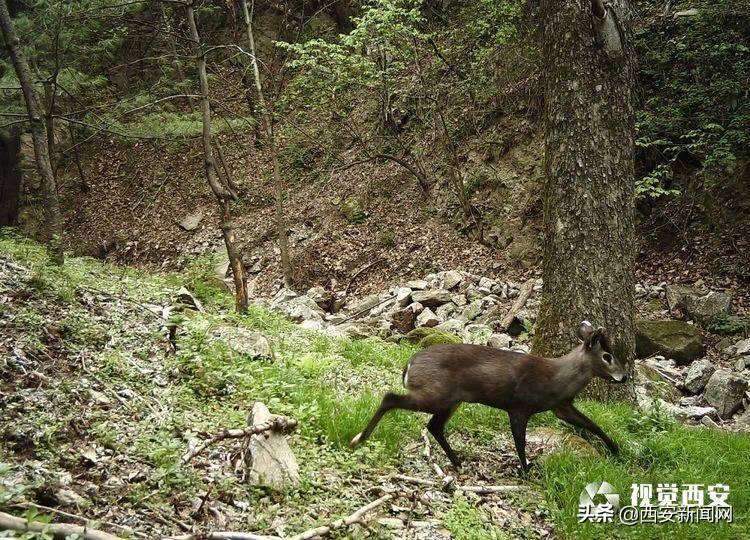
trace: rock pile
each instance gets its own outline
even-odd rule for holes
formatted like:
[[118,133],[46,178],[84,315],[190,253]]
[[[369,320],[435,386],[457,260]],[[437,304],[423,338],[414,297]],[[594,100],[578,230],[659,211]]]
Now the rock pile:
[[[315,287],[301,295],[283,287],[267,304],[305,327],[339,337],[362,338],[374,336],[393,341],[404,339],[424,347],[441,343],[471,343],[525,352],[529,350],[529,337],[536,319],[542,280],[532,280],[524,284],[498,280],[461,271],[452,270],[435,273],[395,286],[384,292],[353,300],[344,293]],[[712,351],[708,357],[703,335],[707,328],[718,319],[730,317],[731,298],[727,293],[664,283],[654,285],[637,284],[635,292],[642,318],[637,321],[636,351],[637,395],[641,406],[650,407],[657,403],[674,415],[688,419],[725,421],[735,416],[737,426],[750,430],[748,382],[750,378],[750,338],[725,345],[718,359]],[[519,297],[527,298],[516,312],[511,310]]]
[[527,351],[528,330],[533,326],[538,300],[533,294],[541,289],[541,279],[531,283],[533,289],[523,308],[516,312],[508,328],[499,328],[500,320],[506,315],[521,292],[523,285],[508,281],[499,281],[465,272],[445,271],[427,275],[422,279],[409,281],[380,294],[374,294],[350,303],[343,293],[326,291],[321,287],[314,287],[302,296],[289,289],[283,288],[270,300],[270,306],[282,312],[291,319],[310,329],[323,330],[332,335],[357,338],[375,336],[385,339],[400,339],[416,329],[422,329],[421,337],[432,334],[431,343],[451,342],[457,339],[464,342]]

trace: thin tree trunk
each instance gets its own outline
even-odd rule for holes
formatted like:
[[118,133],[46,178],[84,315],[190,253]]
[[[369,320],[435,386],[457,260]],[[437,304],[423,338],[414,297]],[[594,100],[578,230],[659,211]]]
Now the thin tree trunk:
[[[545,162],[543,290],[534,344],[536,354],[553,356],[565,353],[576,342],[576,330],[583,319],[607,328],[616,355],[632,369],[634,353],[634,169],[633,54],[627,39],[628,0],[613,0],[611,4],[624,47],[615,52],[598,43],[593,29],[600,18],[594,18],[591,0],[543,0],[542,5],[545,69]],[[599,381],[590,387],[589,395],[598,399],[632,399],[632,386],[610,384]]]
[[278,239],[283,277],[285,286],[291,287],[293,283],[293,273],[289,251],[286,224],[283,205],[283,198],[284,192],[278,159],[274,128],[271,116],[264,99],[257,59],[252,24],[252,16],[247,4],[247,0],[242,0],[242,5],[250,51],[252,58],[252,65],[255,84],[258,96],[258,100],[262,115],[265,133],[272,159],[275,197],[275,208]]
[[25,100],[31,127],[37,171],[40,176],[45,209],[45,233],[51,260],[57,264],[63,264],[64,260],[62,245],[62,224],[59,201],[57,193],[56,184],[51,164],[44,118],[39,98],[33,86],[30,68],[21,48],[19,39],[14,29],[7,5],[5,0],[0,0],[0,26],[14,66]]
[[90,188],[87,182],[80,157],[76,133],[76,129],[71,125],[69,124],[68,128],[71,139],[71,145],[74,155],[74,159],[79,177],[81,190],[84,193],[88,193]]
[[226,160],[221,145],[217,143],[215,146],[221,167],[223,170],[227,185],[229,189],[233,193],[233,198],[237,199],[238,197],[239,190]]
[[244,266],[240,255],[237,249],[233,223],[230,207],[231,194],[219,181],[213,155],[211,139],[211,117],[208,82],[205,55],[201,49],[201,44],[194,13],[193,5],[191,3],[186,6],[189,26],[196,53],[196,66],[200,82],[201,100],[201,108],[203,123],[202,139],[204,152],[204,168],[207,181],[217,199],[221,212],[221,228],[232,271],[235,288],[236,310],[241,313],[246,311],[248,306],[247,283]]

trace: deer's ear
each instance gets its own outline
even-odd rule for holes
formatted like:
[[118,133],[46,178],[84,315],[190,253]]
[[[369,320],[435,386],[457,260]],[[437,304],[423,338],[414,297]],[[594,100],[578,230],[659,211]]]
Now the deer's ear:
[[604,334],[604,328],[602,327],[598,327],[593,333],[590,339],[589,347],[590,346],[592,346],[598,342],[603,338]]
[[580,340],[585,343],[587,347],[590,347],[592,337],[596,331],[593,326],[589,321],[583,320],[580,325],[577,333]]

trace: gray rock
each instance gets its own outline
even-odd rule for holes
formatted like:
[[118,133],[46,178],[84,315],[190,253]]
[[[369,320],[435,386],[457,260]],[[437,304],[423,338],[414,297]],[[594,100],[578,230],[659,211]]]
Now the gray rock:
[[704,397],[707,402],[716,408],[720,416],[725,419],[730,417],[740,408],[744,394],[748,386],[748,382],[744,379],[727,370],[720,369],[715,371],[709,380],[705,388]]
[[272,358],[271,346],[267,338],[260,333],[244,328],[226,326],[222,326],[213,331],[213,335],[217,338],[222,339],[230,349],[240,354],[248,355],[252,358]]
[[740,372],[743,371],[749,367],[750,367],[750,356],[743,356],[738,359],[735,365],[735,370]]
[[441,323],[437,326],[435,328],[440,331],[453,334],[457,336],[463,336],[463,331],[465,326],[465,322],[459,319],[453,318]]
[[693,394],[697,394],[702,391],[705,386],[717,368],[707,359],[701,359],[691,364],[691,365],[685,377],[684,386],[686,390]]
[[449,302],[436,308],[435,313],[441,321],[447,320],[452,315],[457,311],[457,306],[453,302]]
[[423,290],[427,288],[428,286],[428,282],[424,280],[411,280],[406,283],[405,286],[411,289],[416,290]]
[[493,333],[493,329],[484,324],[468,324],[464,330],[464,342],[479,345],[487,345],[490,337]]
[[382,300],[379,295],[374,294],[367,296],[352,306],[349,310],[353,313],[357,313],[366,311],[374,307],[379,304]]
[[452,303],[453,302],[456,306],[461,307],[467,305],[467,300],[465,295],[460,293],[456,293],[451,296]]
[[688,17],[692,17],[697,15],[701,12],[696,8],[692,8],[687,10],[679,11],[674,13],[674,18]]
[[400,307],[404,307],[408,306],[411,302],[411,298],[412,290],[407,287],[398,287],[395,292],[396,296],[396,302]]
[[736,417],[735,429],[739,431],[746,432],[750,432],[750,407],[747,407],[744,411]]
[[272,299],[272,303],[277,304],[283,303],[293,299],[299,295],[296,292],[288,288],[281,288]]
[[498,333],[494,333],[489,337],[487,344],[492,347],[499,348],[509,348],[512,342],[512,338],[508,334]]
[[443,279],[443,288],[447,290],[451,290],[459,286],[463,279],[463,277],[461,273],[457,271],[447,271]]
[[416,322],[416,327],[434,327],[438,325],[441,321],[436,315],[430,308],[426,307],[417,317]]
[[[299,468],[296,459],[289,446],[284,434],[274,431],[267,431],[261,434],[251,436],[248,447],[248,457],[250,468],[247,479],[250,484],[270,487],[278,490],[299,485],[300,481]],[[257,425],[265,422],[273,418],[266,406],[260,402],[256,402],[253,407],[249,421],[250,425]]]
[[430,290],[416,291],[412,292],[412,300],[420,303],[429,308],[434,308],[451,301],[452,296],[450,292],[444,289],[438,289],[434,290]]
[[333,296],[332,292],[326,290],[321,286],[313,287],[307,291],[306,296],[316,303],[321,309],[325,311],[330,311],[332,304]]
[[183,217],[179,224],[182,229],[189,232],[196,230],[199,226],[203,216],[202,212],[198,212],[190,214]]
[[731,303],[731,296],[727,293],[716,291],[711,291],[707,293],[703,293],[695,288],[682,285],[670,285],[666,287],[666,296],[670,311],[671,310],[679,309],[686,315],[703,323],[709,322],[717,317],[729,315]]
[[482,300],[478,299],[473,301],[466,306],[462,312],[462,316],[468,321],[472,321],[478,318],[482,314],[483,308],[483,304]]
[[323,320],[326,314],[313,300],[305,296],[301,296],[293,299],[279,306],[288,318],[296,322],[301,322],[304,320]]
[[384,517],[377,520],[378,524],[386,528],[391,529],[403,529],[405,525],[401,519],[389,517]]
[[693,326],[681,321],[667,320],[638,320],[637,324],[636,343],[636,353],[639,358],[644,358],[659,353],[673,359],[679,363],[686,364],[705,354],[699,330]]
[[742,355],[750,355],[750,338],[747,338],[736,343],[733,347],[733,354]]
[[400,332],[405,334],[414,329],[417,317],[417,315],[423,311],[423,306],[417,303],[413,303],[400,310],[395,311],[391,316],[391,320],[395,328]]

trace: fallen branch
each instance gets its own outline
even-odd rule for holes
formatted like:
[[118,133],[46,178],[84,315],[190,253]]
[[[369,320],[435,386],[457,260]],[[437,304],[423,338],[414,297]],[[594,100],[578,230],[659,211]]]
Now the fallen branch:
[[142,537],[143,538],[149,538],[149,536],[143,533],[136,531],[132,531],[130,527],[129,527],[111,522],[98,520],[99,519],[94,520],[75,514],[51,507],[35,503],[28,503],[22,504],[21,503],[11,505],[15,508],[27,509],[34,508],[47,512],[53,513],[73,519],[85,522],[92,521],[97,521],[102,524],[127,531],[132,532],[133,535]]
[[86,540],[121,540],[120,537],[98,530],[79,525],[64,523],[45,523],[32,521],[22,518],[16,517],[6,513],[0,512],[0,530],[9,530],[29,532],[48,532],[53,534],[57,538],[62,539],[73,536]]
[[280,537],[274,536],[256,535],[258,534],[232,531],[215,531],[211,532],[195,533],[178,536],[167,537],[163,540],[280,540]]
[[[521,310],[532,293],[535,282],[533,278],[526,281],[522,286],[519,295],[513,305],[503,318],[499,321],[498,331],[506,331],[512,323],[518,311]],[[484,317],[484,320],[488,323],[496,317],[502,307],[499,305],[490,310]]]
[[387,297],[376,304],[359,311],[353,314],[336,324],[335,326],[338,326],[344,323],[356,318],[365,313],[368,312],[390,300],[395,299],[397,295],[394,294]]
[[225,428],[203,443],[193,448],[189,448],[181,458],[181,462],[185,464],[212,445],[225,439],[232,438],[232,439],[249,437],[249,436],[262,433],[270,430],[284,432],[289,432],[295,429],[297,425],[297,420],[283,416],[276,416],[272,419],[257,425],[231,429]]
[[451,490],[476,493],[481,494],[500,493],[505,492],[522,490],[527,489],[526,486],[514,484],[486,486],[472,485],[458,485],[450,483],[446,485],[444,482],[439,483],[435,481],[398,474],[394,474],[391,479],[432,487],[443,489],[447,486]]
[[313,528],[299,534],[291,537],[290,540],[307,540],[326,535],[336,529],[347,527],[355,523],[362,523],[365,514],[382,505],[396,496],[393,494],[386,494],[378,499],[362,507],[350,515],[344,518],[335,521],[329,525]]

